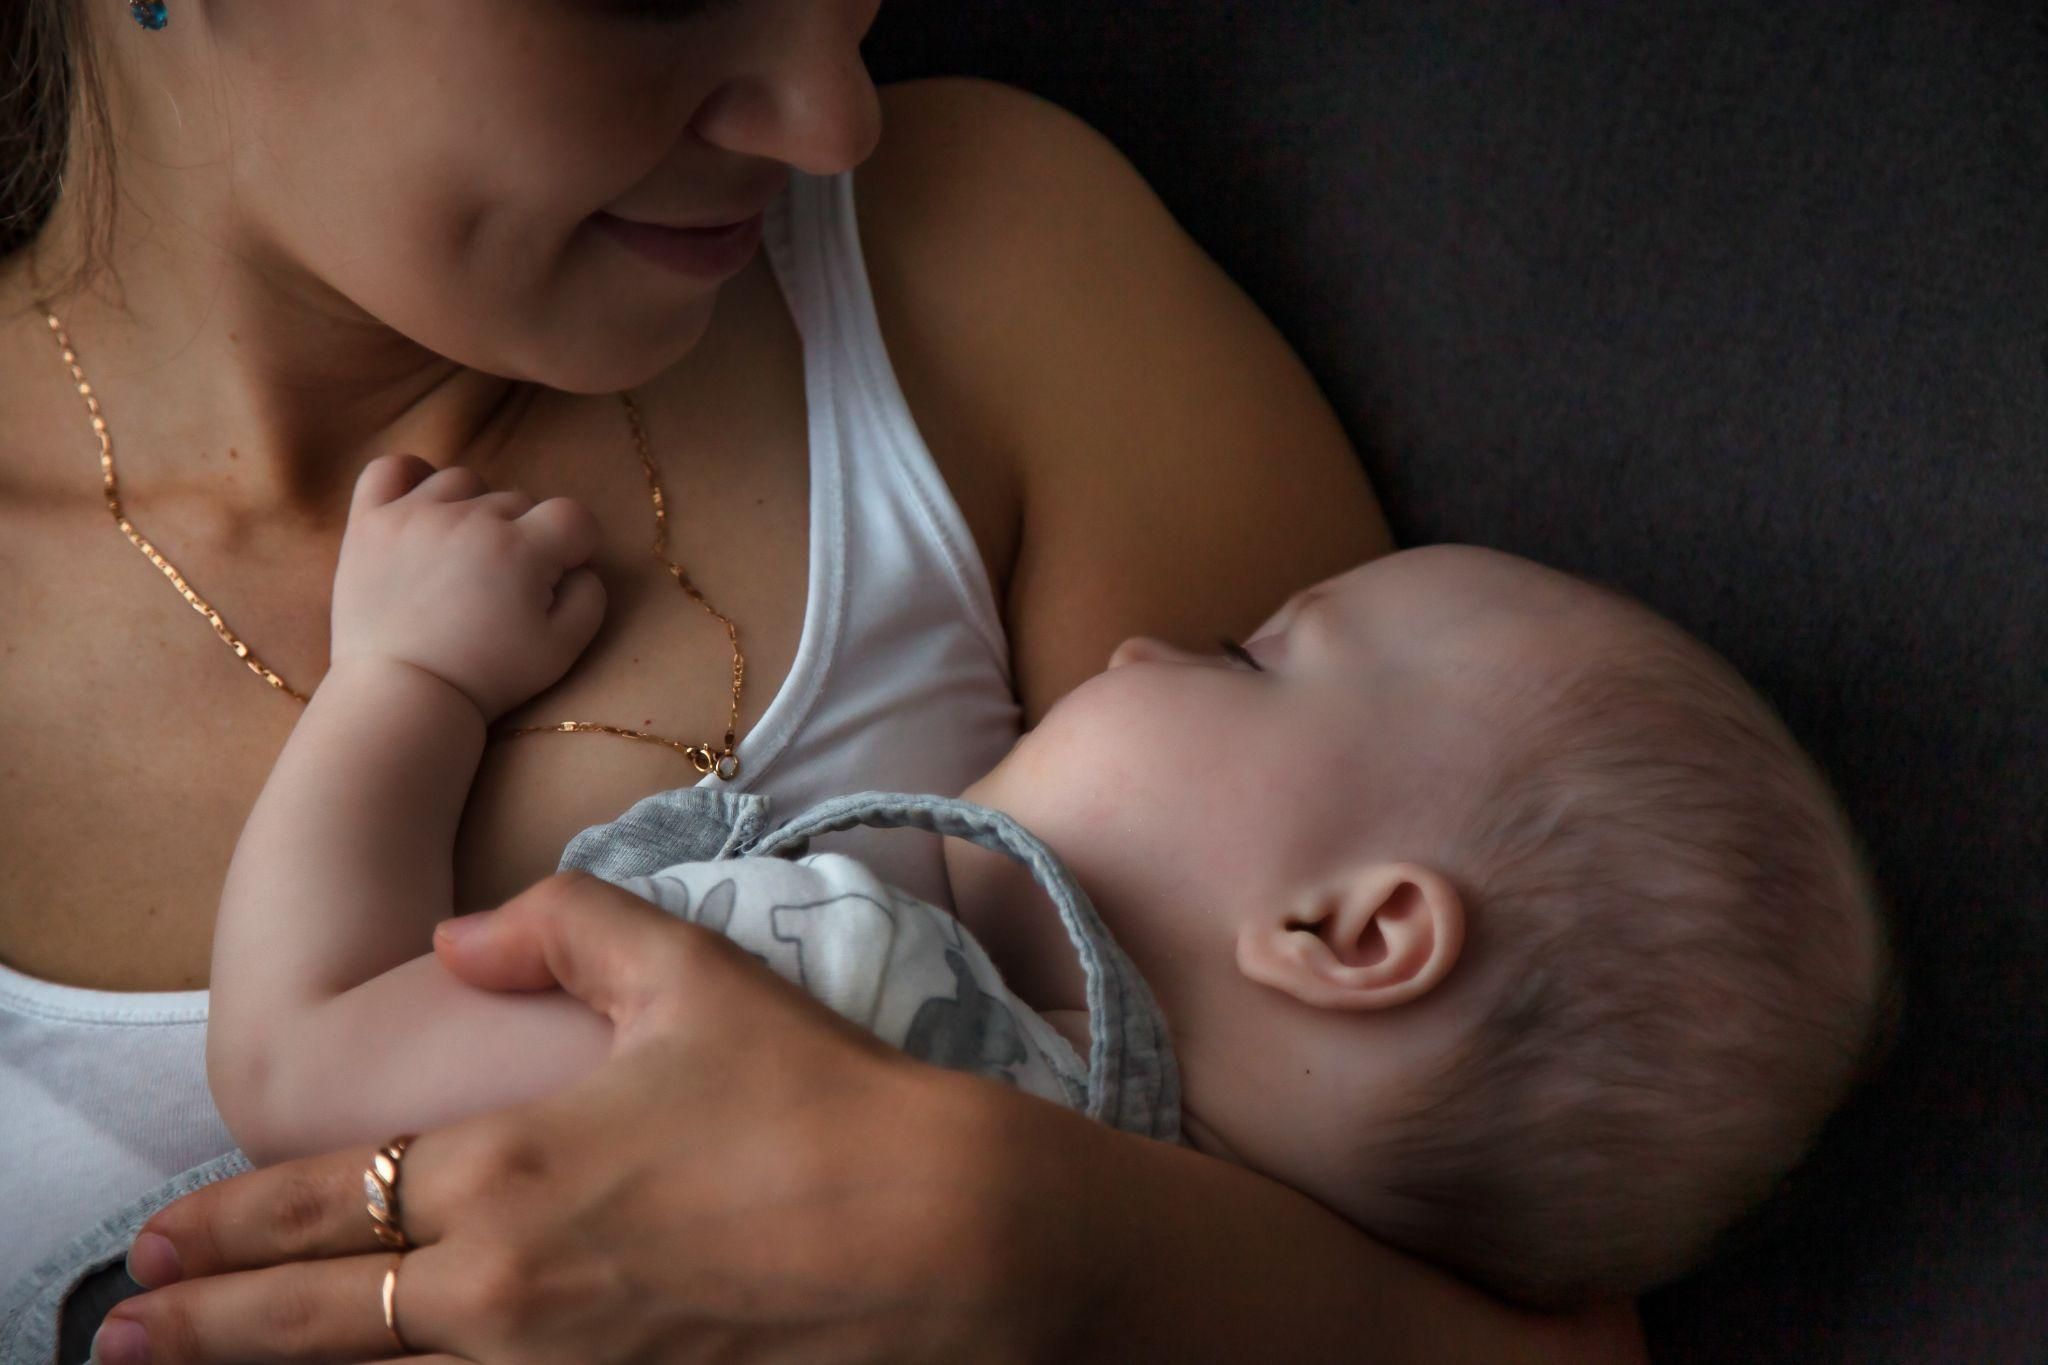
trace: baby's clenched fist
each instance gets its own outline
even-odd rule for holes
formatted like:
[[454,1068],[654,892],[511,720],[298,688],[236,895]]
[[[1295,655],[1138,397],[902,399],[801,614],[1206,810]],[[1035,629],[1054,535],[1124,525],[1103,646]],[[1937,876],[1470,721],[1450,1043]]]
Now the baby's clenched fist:
[[517,491],[490,492],[476,473],[460,466],[434,471],[424,460],[405,455],[382,457],[366,467],[357,482],[333,591],[331,652],[335,667],[385,658],[423,668],[468,695],[488,722],[558,681],[593,637],[604,613],[604,591],[588,564],[599,542],[596,521],[582,504],[560,497],[540,503]]

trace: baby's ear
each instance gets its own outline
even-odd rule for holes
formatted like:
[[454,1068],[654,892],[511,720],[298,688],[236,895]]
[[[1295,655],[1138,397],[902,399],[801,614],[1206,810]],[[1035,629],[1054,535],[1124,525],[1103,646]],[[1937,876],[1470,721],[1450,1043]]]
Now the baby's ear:
[[1309,895],[1289,917],[1249,921],[1238,932],[1236,959],[1242,975],[1320,1009],[1376,1010],[1408,1003],[1430,992],[1446,978],[1462,952],[1466,910],[1450,880],[1426,867],[1408,863],[1381,863],[1357,869]]

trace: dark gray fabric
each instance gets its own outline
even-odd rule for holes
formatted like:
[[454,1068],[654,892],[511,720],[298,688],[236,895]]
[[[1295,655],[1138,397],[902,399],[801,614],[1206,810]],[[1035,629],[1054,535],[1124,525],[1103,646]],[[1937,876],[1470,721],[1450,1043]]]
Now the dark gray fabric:
[[878,77],[974,73],[1026,86],[1081,114],[1125,150],[1190,230],[1275,318],[1323,383],[1361,449],[1402,539],[1489,543],[1606,580],[1645,599],[1716,645],[1768,694],[1838,782],[1900,916],[1908,970],[1907,1027],[1892,1067],[1836,1127],[1770,1232],[1645,1305],[1657,1358],[1672,1361],[1988,1361],[2048,1359],[2048,912],[2048,724],[2048,9],[2038,4],[1650,5],[1034,0],[888,0],[869,48]]

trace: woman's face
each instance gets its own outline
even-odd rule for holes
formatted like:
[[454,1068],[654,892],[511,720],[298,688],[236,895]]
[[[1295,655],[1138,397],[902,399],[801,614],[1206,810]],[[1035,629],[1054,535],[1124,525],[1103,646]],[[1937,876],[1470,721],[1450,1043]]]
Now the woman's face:
[[147,63],[151,42],[203,24],[222,149],[232,175],[231,230],[260,269],[346,315],[355,311],[452,360],[487,371],[577,391],[615,390],[659,373],[697,343],[727,269],[666,266],[621,241],[620,222],[669,228],[731,222],[759,211],[795,169],[826,175],[861,162],[879,138],[879,104],[858,52],[880,0],[222,0],[173,2],[171,34],[127,34],[136,62]]

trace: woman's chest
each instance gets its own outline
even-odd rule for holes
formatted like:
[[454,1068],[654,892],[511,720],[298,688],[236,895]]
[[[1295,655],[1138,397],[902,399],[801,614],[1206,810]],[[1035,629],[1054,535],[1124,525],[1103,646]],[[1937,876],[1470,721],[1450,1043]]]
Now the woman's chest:
[[[41,979],[119,990],[187,989],[205,984],[217,897],[241,826],[298,712],[297,704],[262,684],[90,501],[57,509],[0,498],[0,934],[0,961]],[[692,413],[684,395],[652,395],[646,403],[650,444],[667,494],[669,555],[736,626],[745,663],[739,753],[788,673],[804,626],[810,542],[808,447],[799,360],[789,367],[761,366],[744,399]],[[605,535],[596,566],[607,587],[607,618],[595,642],[561,683],[503,719],[502,727],[588,721],[715,746],[724,737],[732,700],[733,648],[725,630],[655,560],[653,498],[620,409],[555,433],[563,448],[501,473],[536,496],[577,496],[595,512]],[[567,838],[651,792],[697,780],[688,760],[667,747],[599,734],[546,733],[494,740],[479,769],[455,854],[459,905],[492,905],[552,871]],[[304,691],[325,671],[328,596],[338,540],[286,525],[215,525],[194,508],[134,501],[130,514],[256,654]]]

